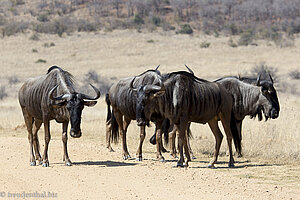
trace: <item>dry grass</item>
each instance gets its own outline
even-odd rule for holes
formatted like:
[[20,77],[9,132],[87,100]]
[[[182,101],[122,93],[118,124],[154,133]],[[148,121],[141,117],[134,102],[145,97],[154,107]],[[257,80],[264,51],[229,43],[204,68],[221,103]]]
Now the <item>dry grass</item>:
[[[9,97],[0,102],[0,136],[7,136],[11,134],[20,137],[28,137],[23,127],[13,130],[19,125],[23,123],[21,112],[17,100],[17,90],[27,78],[44,74],[51,65],[58,65],[71,72],[80,82],[84,81],[84,75],[92,69],[102,76],[115,81],[120,78],[135,75],[161,64],[160,71],[165,72],[177,70],[184,70],[184,63],[191,67],[197,76],[211,80],[227,75],[247,74],[257,64],[264,62],[268,65],[278,68],[279,80],[283,80],[288,75],[290,71],[299,68],[300,59],[299,54],[300,49],[299,44],[300,40],[295,40],[295,47],[283,48],[278,48],[262,41],[258,42],[259,46],[252,46],[233,48],[227,44],[229,38],[222,37],[218,38],[201,35],[188,36],[162,32],[156,33],[138,33],[134,31],[116,31],[109,33],[100,32],[96,34],[78,33],[62,38],[52,35],[40,35],[40,41],[33,41],[29,39],[31,34],[14,36],[0,40],[1,46],[3,50],[0,59],[1,64],[0,85],[6,85]],[[244,155],[248,158],[262,159],[266,162],[291,163],[300,160],[300,150],[299,141],[300,137],[299,126],[300,115],[299,111],[300,101],[297,97],[289,93],[279,92],[279,99],[281,106],[280,118],[263,123],[256,120],[246,119],[243,128],[243,141]],[[86,108],[83,113],[83,139],[105,144],[105,122],[106,110],[104,101],[102,97],[95,108]],[[214,146],[214,139],[207,125],[192,124],[192,130],[195,138],[192,142],[192,148],[198,153],[212,153]],[[138,142],[138,129],[133,121],[129,129],[129,148],[132,155],[134,155]],[[60,139],[61,126],[52,121],[53,139]],[[155,148],[147,142],[153,131],[153,127],[147,130],[148,134],[144,146],[146,151],[154,152]],[[10,85],[8,77],[16,76],[20,82]],[[55,46],[47,49],[42,44],[54,42]],[[210,43],[210,48],[201,48],[201,44],[205,41]],[[224,139],[221,153],[225,154],[227,147]],[[39,59],[45,59],[48,63],[34,63]],[[32,49],[38,49],[37,53],[33,53]],[[150,40],[156,41],[153,43],[146,42]]]

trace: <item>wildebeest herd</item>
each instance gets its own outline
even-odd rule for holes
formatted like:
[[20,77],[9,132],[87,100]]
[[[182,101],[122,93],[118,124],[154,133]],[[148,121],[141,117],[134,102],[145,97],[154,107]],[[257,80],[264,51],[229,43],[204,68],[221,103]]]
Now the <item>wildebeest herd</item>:
[[[123,78],[112,86],[106,96],[107,109],[106,132],[106,143],[109,151],[113,151],[111,141],[117,142],[120,136],[122,141],[122,155],[125,160],[130,158],[126,141],[127,128],[132,120],[136,120],[140,130],[140,140],[136,155],[137,161],[142,161],[142,147],[145,136],[145,129],[152,121],[155,125],[155,132],[151,139],[151,143],[156,144],[157,149],[156,154],[158,160],[165,161],[162,153],[167,152],[163,145],[162,137],[163,133],[167,142],[170,134],[171,155],[176,158],[175,136],[178,135],[178,143],[179,159],[177,163],[178,167],[186,167],[191,160],[189,139],[191,132],[189,128],[191,122],[208,124],[215,138],[215,149],[213,158],[207,167],[214,167],[217,160],[223,136],[218,125],[218,120],[222,123],[226,136],[229,152],[229,167],[234,167],[234,161],[232,149],[233,140],[238,155],[242,157],[242,122],[245,116],[256,117],[261,121],[264,114],[265,120],[278,118],[280,108],[273,80],[270,74],[260,75],[256,78],[238,77],[223,77],[212,82],[196,77],[191,69],[186,66],[188,71],[179,71],[163,74],[158,70],[159,66],[153,70],[148,70],[141,74],[133,77]],[[19,91],[19,99],[28,133],[28,138],[30,146],[30,165],[36,165],[36,160],[45,167],[49,167],[48,154],[48,146],[51,138],[49,121],[55,119],[57,123],[62,123],[62,138],[64,155],[63,159],[68,166],[72,165],[68,155],[67,146],[67,132],[69,121],[71,125],[70,136],[76,138],[81,137],[82,133],[80,128],[82,111],[85,106],[94,106],[101,95],[99,89],[91,85],[96,93],[94,97],[75,91],[75,83],[71,74],[57,66],[53,66],[48,69],[47,74],[27,80]],[[45,135],[45,144],[43,156],[41,156],[38,137],[37,133],[43,122]]]

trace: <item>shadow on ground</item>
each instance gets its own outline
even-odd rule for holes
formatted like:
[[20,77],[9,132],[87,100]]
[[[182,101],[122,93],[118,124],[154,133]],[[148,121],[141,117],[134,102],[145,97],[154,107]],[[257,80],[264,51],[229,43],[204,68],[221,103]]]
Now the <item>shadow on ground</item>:
[[85,161],[83,162],[73,162],[73,165],[86,165],[99,166],[114,167],[129,166],[133,166],[138,164],[136,163],[129,163],[123,162],[107,161]]

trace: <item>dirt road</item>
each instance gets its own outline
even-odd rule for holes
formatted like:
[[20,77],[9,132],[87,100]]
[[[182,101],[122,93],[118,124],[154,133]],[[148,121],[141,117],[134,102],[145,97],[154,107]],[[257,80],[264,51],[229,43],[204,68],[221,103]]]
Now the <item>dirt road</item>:
[[[26,137],[0,137],[0,150],[1,154],[0,161],[1,170],[0,177],[0,195],[4,197],[0,199],[10,199],[14,195],[22,199],[24,195],[46,195],[46,199],[265,199],[300,199],[300,167],[276,165],[252,162],[245,159],[237,159],[236,168],[231,169],[227,168],[227,157],[221,157],[216,169],[206,169],[209,160],[208,156],[197,155],[197,159],[190,163],[190,167],[186,169],[175,168],[176,161],[172,159],[166,154],[167,162],[163,163],[156,161],[154,152],[144,152],[144,161],[138,162],[133,159],[125,162],[121,158],[120,148],[115,148],[116,152],[109,153],[101,142],[87,139],[69,139],[69,154],[74,165],[70,167],[64,166],[62,159],[62,143],[59,138],[54,138],[50,143],[49,158],[51,167],[47,168],[40,166],[29,166],[29,145]],[[35,199],[28,196],[26,199]]]

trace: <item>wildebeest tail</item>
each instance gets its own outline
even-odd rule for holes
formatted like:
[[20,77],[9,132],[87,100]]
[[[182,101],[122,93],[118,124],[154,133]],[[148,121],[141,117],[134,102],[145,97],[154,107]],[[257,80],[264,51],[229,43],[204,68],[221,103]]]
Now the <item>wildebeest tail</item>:
[[[169,139],[169,135],[170,121],[169,119],[164,119],[162,125],[162,134],[164,134],[164,139],[166,144],[168,144]],[[150,139],[150,143],[154,145],[156,144],[156,129],[155,127],[155,131],[153,135]]]
[[164,134],[164,139],[166,144],[168,144],[169,140],[169,135],[170,121],[169,119],[164,119],[164,120],[162,124],[162,134]]
[[111,103],[109,98],[109,94],[107,92],[105,100],[107,105],[107,116],[106,121],[107,123],[110,119],[111,121],[111,114],[112,116],[110,107]]
[[112,110],[111,119],[111,132],[112,130],[111,137],[111,141],[115,142],[113,143],[118,143],[119,139],[119,132],[118,128],[119,130],[118,124],[114,115],[114,113]]
[[192,123],[189,123],[188,126],[187,131],[187,135],[189,139],[193,139],[193,137],[192,133],[190,129],[190,124]]
[[237,127],[236,119],[235,119],[233,111],[231,111],[231,116],[230,127],[236,150],[240,155],[242,150],[241,142],[241,138],[238,132]]

